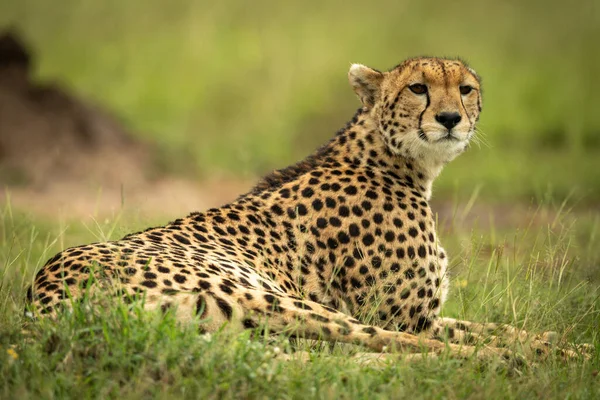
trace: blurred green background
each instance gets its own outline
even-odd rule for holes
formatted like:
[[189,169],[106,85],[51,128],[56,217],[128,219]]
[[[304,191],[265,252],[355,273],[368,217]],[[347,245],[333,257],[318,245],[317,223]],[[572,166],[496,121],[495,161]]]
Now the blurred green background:
[[600,7],[597,1],[418,1],[304,1],[300,2],[223,0],[214,2],[186,0],[61,0],[5,0],[0,3],[0,26],[15,26],[37,53],[36,77],[60,81],[75,92],[108,107],[138,134],[157,143],[161,151],[156,162],[166,171],[202,179],[216,173],[251,177],[300,159],[326,140],[351,117],[358,104],[345,79],[350,62],[360,62],[379,69],[389,69],[406,57],[418,55],[460,56],[474,67],[484,80],[484,111],[480,125],[486,145],[471,150],[446,169],[436,187],[439,192],[468,196],[475,191],[490,200],[572,197],[578,202],[593,203],[600,199],[600,99],[597,75],[600,70]]

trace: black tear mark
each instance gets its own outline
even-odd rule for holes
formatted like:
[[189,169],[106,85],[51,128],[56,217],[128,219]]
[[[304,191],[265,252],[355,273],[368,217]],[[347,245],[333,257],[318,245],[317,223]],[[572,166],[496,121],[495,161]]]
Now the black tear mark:
[[469,121],[469,132],[471,131],[473,127],[473,123],[471,120],[467,110],[464,104],[462,95],[460,95],[460,97],[461,105],[464,111],[468,121]]
[[425,109],[420,113],[419,118],[418,129],[419,135],[418,133],[419,138],[427,142],[428,142],[428,139],[421,127],[422,123],[422,119],[424,114],[427,110],[430,105],[430,100],[429,93],[427,92],[425,93],[427,102],[426,105]]

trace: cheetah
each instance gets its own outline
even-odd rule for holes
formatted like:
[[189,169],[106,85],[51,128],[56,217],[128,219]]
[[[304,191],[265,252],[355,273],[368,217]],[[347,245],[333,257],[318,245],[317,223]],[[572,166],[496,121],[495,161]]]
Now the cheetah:
[[433,182],[445,165],[467,149],[482,109],[481,81],[475,71],[458,59],[412,58],[385,72],[354,63],[348,73],[349,82],[362,104],[351,120],[326,144],[300,162],[264,177],[252,190],[222,207],[196,212],[163,226],[128,235],[119,240],[73,247],[60,252],[45,264],[28,290],[28,308],[38,314],[54,315],[89,291],[97,290],[129,301],[143,296],[145,309],[172,309],[179,321],[198,323],[201,332],[213,332],[225,324],[242,329],[256,329],[266,324],[270,332],[323,341],[359,344],[377,352],[394,350],[444,352],[459,356],[507,354],[506,343],[512,339],[529,343],[534,352],[547,354],[549,345],[543,336],[532,335],[511,326],[463,321],[440,317],[440,311],[448,293],[448,257],[436,235],[434,214],[429,205]]

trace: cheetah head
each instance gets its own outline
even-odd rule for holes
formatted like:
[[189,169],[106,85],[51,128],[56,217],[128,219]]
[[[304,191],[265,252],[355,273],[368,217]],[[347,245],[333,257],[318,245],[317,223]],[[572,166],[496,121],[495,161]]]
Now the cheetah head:
[[461,61],[435,58],[417,58],[408,60],[387,72],[381,72],[359,64],[352,64],[348,75],[350,83],[382,135],[385,143],[392,153],[424,162],[433,166],[445,164],[464,151],[475,132],[475,125],[478,120],[481,109],[481,93],[480,80],[476,73]]

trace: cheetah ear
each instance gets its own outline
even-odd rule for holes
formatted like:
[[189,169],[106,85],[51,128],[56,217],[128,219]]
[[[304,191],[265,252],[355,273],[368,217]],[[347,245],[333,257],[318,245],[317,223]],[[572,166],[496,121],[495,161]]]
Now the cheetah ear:
[[352,64],[348,73],[348,78],[352,87],[364,106],[368,109],[372,108],[379,95],[381,86],[384,76],[381,72],[370,68],[360,64]]

